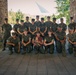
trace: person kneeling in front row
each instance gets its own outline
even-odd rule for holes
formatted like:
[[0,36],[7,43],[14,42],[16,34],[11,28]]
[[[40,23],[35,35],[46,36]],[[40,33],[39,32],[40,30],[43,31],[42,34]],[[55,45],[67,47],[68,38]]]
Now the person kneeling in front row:
[[13,54],[13,49],[14,47],[14,51],[17,53],[21,52],[20,51],[20,42],[19,38],[18,38],[16,33],[14,32],[13,32],[11,37],[8,38],[7,43],[8,47],[10,51],[10,55]]
[[55,53],[54,52],[54,39],[52,35],[52,31],[50,30],[48,30],[48,36],[46,36],[44,40],[45,52],[46,54],[49,50],[50,55],[51,54]]

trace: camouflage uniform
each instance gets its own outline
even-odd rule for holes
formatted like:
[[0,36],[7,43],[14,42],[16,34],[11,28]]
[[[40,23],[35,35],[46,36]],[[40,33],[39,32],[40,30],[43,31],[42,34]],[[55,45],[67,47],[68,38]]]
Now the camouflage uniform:
[[47,21],[46,20],[45,25],[47,28],[46,36],[47,34],[48,36],[48,30],[52,30],[53,23],[51,21]]
[[31,24],[30,22],[25,22],[24,24],[24,28],[27,28],[28,31]]
[[[69,42],[69,49],[68,50],[70,54],[72,54],[74,50],[76,56],[76,44],[73,44]],[[72,42],[76,42],[76,32],[72,34],[68,34],[68,39]]]
[[65,40],[66,37],[66,33],[63,31],[59,32],[61,31],[57,31],[55,35],[59,40],[56,41],[56,48],[58,49],[56,49],[58,53],[62,53],[64,57],[66,54],[65,45],[65,41],[63,43],[60,41]]
[[36,38],[38,37],[34,37],[34,41],[35,45],[34,46],[34,50],[36,54],[40,52],[40,53],[44,54],[44,52],[43,45],[39,43],[36,42],[38,41],[42,42],[42,40],[43,40],[41,36],[37,38],[39,39],[37,41]]
[[[49,53],[52,54],[54,53],[54,44],[50,44],[52,45],[45,46],[45,52],[48,52],[49,49]],[[53,41],[54,39],[52,35],[51,36],[47,36],[44,40],[46,40],[46,42],[47,44]]]
[[[43,38],[44,40],[45,35],[46,31],[45,33],[47,26],[46,28],[45,23],[41,23],[40,27],[40,31],[41,35]],[[43,34],[42,35],[42,33],[43,33]]]
[[[36,30],[37,26],[34,24],[35,25],[31,24],[29,27],[31,32],[37,31]],[[33,33],[30,33],[32,38],[34,37],[36,33],[32,34]]]
[[[30,53],[32,50],[31,45],[31,41],[29,44],[25,46],[23,44],[23,48],[24,52]],[[22,39],[25,44],[30,41],[28,40],[32,38],[31,37],[30,34],[26,34],[28,35],[24,35],[23,34]]]
[[62,31],[64,31],[65,32],[67,28],[67,25],[65,23],[61,23],[57,26],[61,26],[62,27]]
[[18,37],[15,38],[15,40],[12,36],[8,38],[7,43],[11,43],[15,44],[15,46],[11,45],[8,44],[8,47],[10,51],[10,53],[13,53],[13,49],[14,47],[14,51],[17,53],[18,53],[20,40],[19,39]]
[[21,34],[19,33],[21,33],[23,33],[24,29],[25,29],[24,25],[20,25],[17,29],[17,31],[19,31],[18,35],[20,39],[21,42],[22,40],[22,34]]
[[7,39],[11,36],[10,32],[12,29],[11,25],[9,24],[4,24],[2,25],[3,37],[3,48],[5,51],[6,43]]

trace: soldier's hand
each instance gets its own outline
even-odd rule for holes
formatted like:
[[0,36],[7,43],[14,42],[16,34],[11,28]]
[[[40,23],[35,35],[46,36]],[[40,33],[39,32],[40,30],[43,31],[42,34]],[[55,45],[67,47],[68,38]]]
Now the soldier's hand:
[[15,46],[15,44],[13,44],[11,45]]
[[26,46],[26,44],[23,45]]
[[76,42],[75,42],[72,44],[76,44]]
[[47,44],[45,44],[43,45],[47,46]]

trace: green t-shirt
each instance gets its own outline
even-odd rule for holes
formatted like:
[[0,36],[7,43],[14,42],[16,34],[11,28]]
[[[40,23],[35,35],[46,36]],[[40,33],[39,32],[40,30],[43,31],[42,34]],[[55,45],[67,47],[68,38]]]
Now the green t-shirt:
[[12,37],[8,37],[10,38],[6,41],[12,43],[16,45],[19,45],[17,44],[21,41],[20,40],[17,36],[15,39],[11,36]]
[[67,25],[65,23],[61,23],[57,26],[61,26],[63,31],[65,32],[67,28]]
[[28,39],[31,39],[31,35],[29,34],[25,35],[22,36],[22,40],[26,43],[30,40]]
[[59,39],[60,40],[64,40],[64,37],[66,37],[66,33],[63,31],[59,32],[58,30],[56,33],[56,35]]
[[48,43],[52,42],[52,40],[54,40],[53,36],[48,36],[46,37],[45,37],[44,41],[45,39],[47,44]]
[[32,32],[36,31],[36,27],[38,27],[34,24],[33,26],[31,23],[30,28],[30,29]]
[[53,25],[54,24],[50,21],[46,21],[45,24],[47,28],[47,30],[51,30]]
[[10,30],[11,32],[12,28],[10,24],[4,24],[2,25],[3,37],[4,39],[10,37],[11,33],[10,35]]

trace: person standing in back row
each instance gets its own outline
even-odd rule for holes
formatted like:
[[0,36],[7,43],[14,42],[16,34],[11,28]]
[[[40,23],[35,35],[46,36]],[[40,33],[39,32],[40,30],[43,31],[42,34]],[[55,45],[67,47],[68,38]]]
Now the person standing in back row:
[[3,47],[2,51],[4,51],[5,50],[6,46],[7,39],[11,36],[11,32],[12,28],[11,26],[8,22],[8,18],[5,18],[4,23],[2,26],[3,39]]
[[58,25],[62,27],[62,31],[66,32],[67,26],[64,22],[64,19],[62,17],[60,20],[61,23]]
[[47,26],[47,30],[46,35],[48,35],[48,30],[51,30],[52,28],[53,22],[50,21],[50,16],[47,16],[47,21],[45,23],[46,28]]
[[41,22],[39,20],[39,15],[37,15],[36,18],[35,24],[37,27],[37,31],[41,30],[40,29]]
[[16,19],[16,23],[13,28],[13,29],[17,34],[18,37],[18,33],[17,29],[19,28],[20,24],[19,23],[19,19]]
[[27,15],[26,17],[26,22],[24,24],[24,28],[27,28],[28,31],[31,24],[29,21],[29,17]]
[[47,31],[47,27],[45,25],[44,18],[41,18],[40,30],[40,33],[43,39],[44,39],[46,31]]

